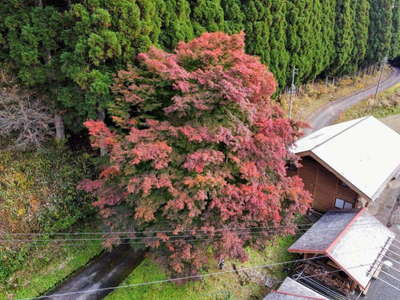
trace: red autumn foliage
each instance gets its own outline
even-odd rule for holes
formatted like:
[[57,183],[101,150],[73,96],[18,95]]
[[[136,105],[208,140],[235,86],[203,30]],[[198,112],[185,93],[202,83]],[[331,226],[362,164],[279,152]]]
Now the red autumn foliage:
[[[179,44],[173,54],[154,48],[138,57],[141,62],[141,68],[131,67],[117,74],[113,90],[116,96],[115,105],[109,110],[113,112],[114,129],[110,129],[102,122],[88,120],[85,124],[91,134],[93,147],[107,149],[109,163],[96,180],[82,182],[81,187],[99,197],[95,204],[114,226],[121,225],[120,211],[126,212],[125,223],[134,227],[136,231],[146,230],[147,234],[138,234],[168,265],[175,272],[196,273],[206,261],[206,252],[211,248],[216,258],[226,258],[247,259],[243,247],[262,244],[275,235],[294,232],[294,215],[304,212],[309,207],[310,195],[304,191],[301,179],[286,175],[286,161],[296,159],[287,149],[298,136],[300,124],[286,118],[281,109],[270,99],[277,86],[273,76],[257,58],[244,53],[244,33],[229,36],[223,33],[207,33],[190,42]],[[158,230],[166,232],[154,234]]]

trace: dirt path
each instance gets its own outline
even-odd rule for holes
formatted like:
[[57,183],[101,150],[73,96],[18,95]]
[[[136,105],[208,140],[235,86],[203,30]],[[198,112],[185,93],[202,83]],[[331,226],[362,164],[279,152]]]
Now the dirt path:
[[[328,104],[323,106],[319,109],[309,118],[308,122],[311,128],[306,130],[305,134],[311,133],[311,132],[319,129],[332,123],[339,117],[340,113],[359,102],[375,94],[376,89],[376,85],[375,85],[346,97],[340,98]],[[382,81],[379,88],[379,92],[387,89],[400,82],[400,69],[394,68],[393,72],[386,80]]]

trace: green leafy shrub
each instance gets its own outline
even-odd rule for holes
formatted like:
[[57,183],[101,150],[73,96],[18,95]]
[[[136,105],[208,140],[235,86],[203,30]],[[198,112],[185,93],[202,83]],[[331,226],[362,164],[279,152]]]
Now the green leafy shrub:
[[[94,212],[88,195],[76,190],[77,183],[84,177],[88,176],[92,170],[92,164],[88,155],[72,153],[61,146],[53,146],[45,150],[34,152],[14,152],[6,151],[0,152],[0,232],[5,233],[11,232],[28,233],[36,232],[47,233],[66,230],[79,220],[83,219]],[[0,283],[4,282],[11,273],[23,266],[33,246],[28,243],[18,245],[14,243],[5,243],[5,247],[0,247]],[[0,235],[3,240],[6,235]],[[25,235],[19,238],[26,239]]]

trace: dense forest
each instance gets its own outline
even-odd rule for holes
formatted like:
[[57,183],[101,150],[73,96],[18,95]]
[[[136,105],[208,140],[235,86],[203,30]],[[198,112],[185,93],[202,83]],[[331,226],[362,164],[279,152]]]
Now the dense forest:
[[61,113],[68,130],[79,130],[86,118],[104,118],[104,111],[112,100],[111,86],[114,73],[129,64],[135,64],[137,54],[146,50],[153,44],[167,51],[173,49],[179,41],[188,41],[204,32],[223,31],[230,34],[244,31],[246,35],[246,51],[261,58],[262,62],[267,64],[277,79],[281,90],[289,84],[292,67],[299,69],[295,81],[302,83],[318,78],[351,74],[362,68],[380,63],[386,56],[393,58],[400,55],[400,0],[211,0],[46,0],[5,0],[0,3],[0,62],[3,71],[14,76],[24,86],[39,91],[51,108]]

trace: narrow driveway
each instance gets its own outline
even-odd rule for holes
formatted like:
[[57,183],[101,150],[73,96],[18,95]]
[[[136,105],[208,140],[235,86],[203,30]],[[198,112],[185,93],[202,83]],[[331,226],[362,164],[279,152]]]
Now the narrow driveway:
[[[330,124],[336,120],[342,112],[361,101],[375,94],[376,88],[376,84],[375,86],[365,89],[354,94],[346,97],[340,98],[322,107],[313,114],[308,121],[311,128],[306,130],[304,134],[308,134],[312,132]],[[394,68],[393,72],[388,78],[381,82],[379,87],[379,91],[385,90],[400,82],[400,69]]]
[[109,293],[113,291],[112,287],[118,286],[132,271],[142,260],[144,253],[134,251],[129,245],[123,244],[113,249],[111,252],[105,252],[94,260],[87,266],[71,276],[71,278],[65,281],[48,293],[41,299],[54,300],[94,300],[103,299]]

